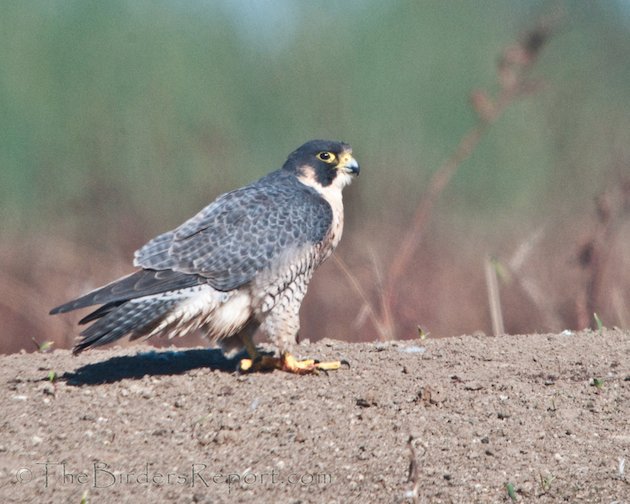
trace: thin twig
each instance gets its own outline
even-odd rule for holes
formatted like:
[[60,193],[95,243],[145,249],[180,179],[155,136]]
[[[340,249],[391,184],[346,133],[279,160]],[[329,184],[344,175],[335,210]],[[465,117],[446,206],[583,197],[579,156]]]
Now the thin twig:
[[409,451],[409,465],[407,482],[412,484],[412,487],[406,496],[411,499],[412,504],[417,504],[419,501],[419,470],[416,451],[413,444],[414,438],[410,434],[407,444]]
[[519,245],[506,264],[502,264],[506,269],[510,279],[514,280],[522,289],[524,293],[534,304],[543,318],[543,323],[546,330],[558,330],[563,326],[560,319],[549,302],[547,294],[541,289],[538,286],[534,279],[527,277],[523,272],[524,267],[534,250],[538,245],[544,235],[544,226],[540,226]]
[[494,336],[500,336],[505,334],[503,318],[500,297],[496,266],[496,261],[489,257],[484,258],[484,269],[492,325]]
[[547,41],[551,32],[548,24],[543,21],[519,43],[505,49],[498,66],[497,75],[500,90],[497,97],[493,100],[483,91],[476,91],[471,96],[473,108],[477,114],[478,122],[470,131],[463,136],[452,154],[432,175],[425,193],[417,206],[408,231],[397,254],[391,262],[384,285],[379,291],[379,312],[375,309],[361,285],[342,260],[335,255],[336,263],[349,280],[352,286],[364,302],[370,318],[381,338],[387,340],[396,338],[397,323],[394,315],[400,281],[410,266],[432,214],[435,204],[460,167],[472,154],[489,129],[515,100],[538,89],[537,83],[529,79],[530,71],[536,61],[540,51]]
[[435,203],[437,199],[452,178],[460,164],[471,155],[487,128],[487,123],[482,123],[477,126],[462,139],[455,152],[432,176],[425,194],[417,208],[412,221],[411,229],[406,236],[398,253],[392,262],[389,273],[389,290],[396,283],[408,267],[412,257],[419,243]]
[[385,290],[383,304],[383,316],[387,325],[387,331],[395,337],[395,329],[388,313],[393,313],[397,300],[397,286],[404,274],[410,267],[413,258],[430,218],[434,207],[438,199],[464,161],[469,158],[491,126],[501,117],[504,112],[515,100],[536,88],[529,80],[528,76],[540,50],[550,34],[548,27],[541,25],[530,32],[520,44],[506,49],[499,65],[498,78],[502,89],[494,102],[482,91],[475,92],[472,97],[474,107],[478,117],[478,123],[461,139],[454,152],[438,169],[431,177],[426,191],[417,208],[413,217],[410,230],[406,235],[401,247],[391,264]]
[[374,326],[379,333],[379,337],[382,339],[388,339],[377,314],[364,290],[357,279],[343,260],[334,252],[333,257],[336,264],[348,279],[351,285],[362,300],[367,310],[369,318],[371,319]]

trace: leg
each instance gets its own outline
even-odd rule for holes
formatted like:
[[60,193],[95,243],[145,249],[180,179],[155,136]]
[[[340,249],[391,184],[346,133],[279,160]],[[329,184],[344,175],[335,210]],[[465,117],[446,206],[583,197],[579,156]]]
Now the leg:
[[[276,369],[296,374],[315,374],[320,370],[325,371],[339,369],[342,364],[349,364],[343,361],[320,362],[314,359],[298,360],[288,351],[282,351],[280,357],[275,357],[258,354],[250,338],[249,345],[245,344],[251,359],[242,359],[238,367],[241,372],[256,371],[268,371]],[[291,347],[296,343],[299,326],[298,305],[296,310],[292,310],[282,303],[271,311],[263,323],[262,328],[271,338],[273,342],[281,348]]]
[[245,349],[250,358],[241,359],[238,365],[237,370],[241,372],[256,371],[263,371],[277,369],[276,363],[277,359],[271,356],[260,353],[253,342],[253,337],[261,324],[253,317],[243,328],[239,333],[225,340],[222,345],[232,349]]

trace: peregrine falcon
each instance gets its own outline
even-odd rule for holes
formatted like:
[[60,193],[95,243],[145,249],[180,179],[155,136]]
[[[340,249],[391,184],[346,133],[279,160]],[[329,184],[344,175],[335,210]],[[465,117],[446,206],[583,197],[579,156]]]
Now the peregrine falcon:
[[[83,337],[72,350],[75,355],[88,348],[112,342],[128,334],[132,340],[161,333],[179,337],[199,328],[225,349],[245,348],[251,358],[240,360],[240,370],[279,369],[296,373],[310,373],[322,369],[338,369],[340,362],[297,361],[288,351],[298,338],[300,307],[315,269],[332,254],[342,235],[344,219],[342,191],[360,172],[349,144],[334,141],[314,140],[306,143],[290,154],[281,169],[272,172],[251,184],[224,194],[174,230],[159,235],[135,252],[134,266],[141,269],[51,310],[53,315],[93,305],[102,305],[80,320],[79,324],[93,323],[79,334]],[[256,350],[252,339],[259,327],[280,351],[280,357],[262,356]]]

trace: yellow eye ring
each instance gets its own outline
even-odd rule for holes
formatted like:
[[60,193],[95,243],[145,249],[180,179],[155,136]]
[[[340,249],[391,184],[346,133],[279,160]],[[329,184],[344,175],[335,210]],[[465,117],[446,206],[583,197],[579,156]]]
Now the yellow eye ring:
[[330,164],[334,163],[336,160],[336,156],[332,153],[328,151],[326,151],[318,153],[316,157],[322,161],[323,161]]

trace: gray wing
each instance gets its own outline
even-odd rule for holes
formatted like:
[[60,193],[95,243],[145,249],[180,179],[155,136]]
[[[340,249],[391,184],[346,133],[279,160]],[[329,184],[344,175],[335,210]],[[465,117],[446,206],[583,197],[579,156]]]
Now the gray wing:
[[288,248],[294,247],[298,248],[323,241],[332,223],[332,210],[329,204],[312,189],[302,184],[292,175],[277,171],[250,185],[223,195],[175,230],[156,237],[135,253],[135,265],[150,269],[168,269],[183,273],[201,275],[216,289],[226,291],[236,288],[248,282],[259,272],[273,266],[275,261],[280,259]]
[[51,309],[50,314],[62,313],[97,304],[104,304],[100,309],[81,320],[80,323],[86,323],[107,313],[117,306],[131,299],[158,294],[169,291],[182,289],[202,284],[203,280],[196,276],[187,275],[182,273],[167,269],[157,271],[149,269],[144,269],[133,273],[92,291],[76,299]]

